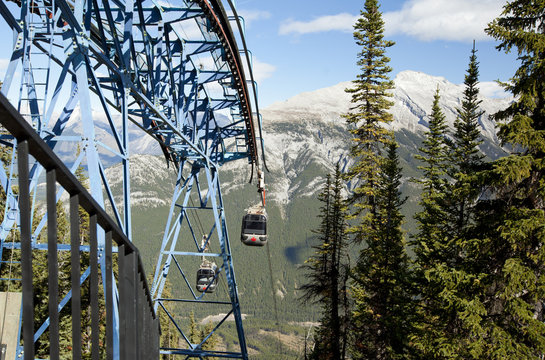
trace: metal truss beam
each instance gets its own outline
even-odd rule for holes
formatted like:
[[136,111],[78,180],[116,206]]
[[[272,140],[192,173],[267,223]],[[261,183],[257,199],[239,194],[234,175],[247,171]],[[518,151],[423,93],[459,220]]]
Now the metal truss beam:
[[[173,231],[175,235],[164,239],[154,282],[157,309],[168,301],[161,295],[164,288],[163,267],[174,263],[183,275],[184,257],[190,258],[205,251],[198,246],[190,251],[178,251],[176,247],[196,235],[193,225],[182,231],[178,221],[197,209],[211,220],[206,236],[220,247],[214,255],[222,261],[220,275],[226,279],[227,300],[209,302],[230,304],[228,313],[235,317],[241,352],[233,354],[225,353],[224,357],[247,357],[246,347],[218,174],[219,167],[226,162],[244,159],[258,172],[265,163],[256,93],[250,66],[245,74],[241,49],[249,66],[250,61],[236,10],[228,0],[227,12],[220,0],[180,0],[172,7],[153,0],[140,1],[128,0],[22,0],[0,3],[0,18],[13,33],[13,44],[5,53],[11,53],[1,91],[74,173],[80,167],[88,177],[90,192],[100,206],[109,210],[127,237],[132,240],[129,131],[140,128],[142,136],[150,135],[159,142],[165,159],[177,167],[179,186],[174,196],[165,234]],[[19,223],[18,196],[13,187],[16,172],[12,160],[7,169],[0,169],[0,184],[7,195],[4,218],[0,228],[0,251],[18,247],[11,238]],[[37,200],[43,167],[31,163],[29,191]],[[122,190],[115,190],[104,170],[113,165],[121,166]],[[203,357],[223,355],[205,351],[197,344],[188,344],[189,349],[163,350],[182,354],[185,350]],[[44,215],[32,236],[32,247],[36,252],[48,247],[36,241],[47,220]],[[31,208],[31,219],[40,215],[37,201]],[[104,248],[104,231],[98,231],[98,248]],[[232,30],[228,14],[234,16],[239,33]],[[188,202],[195,195],[200,204],[194,208]],[[97,261],[103,271],[106,265],[102,253]],[[16,145],[9,137],[2,137],[2,144]],[[115,346],[114,356],[119,356],[119,347]],[[39,329],[43,332],[47,327],[47,321]],[[115,323],[115,332],[119,335],[119,324]],[[199,183],[199,173],[205,180]],[[57,200],[63,196],[59,190]]]

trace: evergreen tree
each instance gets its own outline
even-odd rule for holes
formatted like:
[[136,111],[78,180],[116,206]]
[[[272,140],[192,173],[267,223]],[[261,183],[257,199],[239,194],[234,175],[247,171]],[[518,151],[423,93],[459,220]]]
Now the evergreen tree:
[[346,318],[348,302],[346,298],[347,294],[346,290],[347,270],[345,246],[346,248],[346,208],[342,195],[342,183],[340,170],[337,163],[333,184],[330,175],[327,176],[324,188],[318,196],[323,205],[320,210],[321,223],[318,232],[320,244],[314,247],[315,255],[305,262],[309,281],[301,286],[303,293],[302,300],[307,303],[312,302],[319,303],[322,307],[322,313],[321,324],[315,332],[315,346],[310,359],[344,359],[345,355],[347,331],[346,326],[348,322]]
[[404,236],[401,227],[403,220],[400,210],[406,199],[402,199],[400,190],[401,180],[401,168],[396,150],[397,144],[393,142],[388,145],[388,153],[382,164],[377,180],[376,205],[376,215],[373,219],[374,223],[372,228],[376,229],[365,237],[367,247],[360,252],[358,263],[354,271],[354,284],[353,289],[355,306],[353,318],[354,342],[352,351],[354,359],[401,359],[409,356],[407,339],[410,332],[412,309],[409,262],[406,252]]
[[510,81],[503,86],[514,95],[514,101],[508,108],[495,114],[494,118],[499,122],[499,139],[514,150],[511,155],[493,162],[488,170],[481,172],[481,177],[490,190],[479,202],[479,212],[475,231],[481,243],[481,257],[486,260],[489,276],[485,279],[486,293],[486,317],[483,325],[489,345],[486,349],[483,357],[490,359],[542,359],[545,353],[545,329],[542,303],[545,296],[545,183],[545,82],[545,4],[540,1],[529,1],[515,0],[507,3],[500,17],[489,24],[486,32],[500,42],[497,49],[507,51],[516,50],[519,56],[520,66]]
[[383,40],[384,24],[377,0],[366,0],[360,17],[354,26],[354,38],[356,42],[362,49],[358,54],[358,62],[361,72],[353,82],[353,87],[345,90],[351,94],[352,107],[349,113],[344,116],[354,136],[354,143],[351,148],[351,155],[356,161],[347,174],[347,178],[357,184],[351,199],[357,213],[363,216],[359,230],[356,234],[366,233],[367,227],[373,222],[368,219],[376,214],[376,206],[375,202],[377,175],[380,165],[381,147],[389,141],[391,135],[382,125],[390,122],[394,119],[388,110],[394,103],[389,99],[394,83],[388,76],[392,70],[388,64],[390,59],[386,55],[387,49],[395,44],[391,41]]
[[[211,332],[215,327],[213,323],[211,322],[206,323],[203,328],[196,323],[194,312],[192,311],[189,317],[189,340],[193,345],[197,345],[201,343]],[[214,350],[218,344],[219,340],[216,334],[214,332],[202,345],[202,350]]]
[[332,223],[334,220],[331,215],[332,213],[332,187],[330,173],[326,177],[326,183],[318,197],[322,204],[319,217],[321,220],[319,229],[314,232],[318,234],[319,244],[314,246],[315,254],[306,261],[303,268],[307,270],[307,279],[309,280],[300,287],[303,294],[301,298],[302,302],[306,304],[310,303],[319,304],[322,309],[320,324],[315,330],[314,337],[314,347],[308,358],[311,359],[334,359],[335,355],[339,356],[339,339],[333,335],[331,312],[332,314],[331,288],[332,280],[331,276],[334,259],[331,252],[332,228]]
[[[356,242],[362,242],[367,246],[361,252],[353,274],[355,284],[352,288],[354,307],[351,352],[354,359],[365,358],[387,359],[403,357],[406,350],[406,316],[405,308],[410,303],[407,288],[408,267],[402,232],[400,227],[402,220],[399,210],[403,202],[399,197],[400,170],[395,153],[393,134],[383,127],[394,118],[388,111],[394,103],[389,99],[395,83],[388,77],[391,70],[386,52],[394,43],[384,39],[384,24],[377,0],[366,0],[360,17],[354,27],[354,39],[362,49],[357,58],[361,71],[353,83],[354,87],[346,90],[351,95],[353,106],[345,117],[354,136],[354,143],[351,149],[351,154],[355,161],[346,178],[356,183],[350,200],[354,208],[355,225],[349,230],[356,235]],[[390,151],[387,159],[383,158],[382,151],[386,145]]]
[[195,312],[191,311],[189,319],[190,323],[189,334],[189,339],[192,344],[196,344],[200,343],[199,336],[199,331],[198,326],[195,319],[194,313]]
[[483,187],[477,181],[476,172],[484,167],[483,156],[478,147],[482,142],[479,129],[478,120],[485,113],[478,107],[482,101],[478,99],[478,65],[474,42],[465,79],[465,86],[461,108],[457,108],[457,117],[454,123],[454,128],[449,169],[449,184],[445,189],[449,216],[447,229],[444,236],[444,241],[451,258],[444,263],[436,263],[442,267],[436,269],[437,277],[444,288],[441,292],[436,305],[443,309],[444,341],[439,348],[443,358],[481,358],[487,345],[482,337],[483,331],[482,322],[485,311],[481,282],[486,276],[487,269],[483,267],[484,262],[480,255],[480,242],[475,238],[474,229],[476,210],[475,206]]
[[216,332],[211,335],[210,336],[211,333],[215,326],[213,322],[208,322],[200,331],[200,337],[199,342],[202,342],[206,337],[210,335],[206,341],[203,343],[202,348],[204,350],[215,350],[215,349],[218,344],[218,340]]
[[482,320],[485,312],[481,282],[486,276],[482,259],[479,255],[479,243],[472,234],[475,215],[474,205],[481,190],[475,180],[474,172],[483,165],[478,148],[480,143],[477,120],[480,115],[477,85],[478,75],[475,49],[473,48],[467,75],[462,107],[458,112],[452,141],[447,140],[447,129],[439,103],[439,91],[435,96],[429,127],[421,152],[417,157],[424,162],[423,177],[420,181],[424,188],[421,201],[422,211],[415,215],[419,231],[413,242],[416,258],[416,282],[418,286],[421,312],[416,327],[418,331],[411,336],[413,346],[422,358],[450,359],[467,358],[481,358],[486,345],[482,338]]
[[478,107],[482,101],[478,99],[478,80],[479,72],[475,44],[474,42],[464,82],[465,86],[461,109],[457,108],[457,117],[454,123],[452,158],[452,175],[454,182],[451,192],[452,232],[454,236],[462,236],[473,217],[474,205],[480,193],[480,187],[476,183],[474,173],[481,168],[484,156],[480,151],[478,147],[482,142],[479,129],[478,120],[485,112]]
[[419,168],[423,174],[422,179],[416,181],[423,187],[420,203],[422,210],[414,216],[417,221],[418,232],[413,239],[412,244],[415,254],[415,275],[421,306],[416,327],[418,331],[411,336],[412,344],[422,358],[442,358],[453,351],[447,338],[446,329],[452,316],[452,311],[445,310],[444,295],[446,277],[450,277],[449,268],[449,262],[452,258],[453,254],[450,248],[448,229],[447,194],[448,184],[446,176],[449,170],[448,161],[448,143],[446,139],[447,126],[445,122],[445,117],[439,105],[440,96],[438,88],[435,94],[427,131],[419,154],[415,157],[424,163]]
[[439,106],[440,94],[438,88],[435,94],[428,126],[422,146],[419,150],[420,154],[414,156],[424,164],[418,168],[423,172],[423,178],[417,181],[423,188],[420,204],[423,210],[415,215],[418,225],[418,235],[413,243],[417,257],[426,263],[433,259],[445,260],[449,258],[450,254],[444,252],[444,238],[447,226],[446,195],[448,184],[446,177],[449,169],[448,164],[448,143],[446,139],[447,127],[444,114]]
[[[22,277],[22,273],[20,265],[20,249],[11,248],[13,249],[4,248],[2,251],[0,267],[0,277],[4,279],[19,279]],[[11,161],[13,148],[0,144],[0,157],[1,165],[8,174]],[[8,280],[0,281],[0,290],[8,292],[21,292],[21,283],[18,281]],[[0,188],[0,223],[3,222],[6,208],[7,195],[4,183]],[[20,232],[15,229],[8,234],[6,241],[9,242],[19,242]],[[12,190],[16,195],[18,192],[18,185],[12,184]],[[3,129],[1,130],[2,134],[9,134]]]
[[[165,310],[161,308],[164,306],[169,312],[173,313],[173,309],[171,304],[163,303],[158,308],[157,314],[159,317],[161,331],[160,338],[160,347],[169,348],[174,348],[183,341],[176,327]],[[193,311],[189,315],[190,327],[189,340],[194,344],[200,343],[199,336],[199,331],[197,323],[196,323]],[[172,289],[170,281],[167,278],[163,291],[163,298],[172,298]],[[159,358],[164,360],[173,359],[177,356],[170,354],[162,354]]]

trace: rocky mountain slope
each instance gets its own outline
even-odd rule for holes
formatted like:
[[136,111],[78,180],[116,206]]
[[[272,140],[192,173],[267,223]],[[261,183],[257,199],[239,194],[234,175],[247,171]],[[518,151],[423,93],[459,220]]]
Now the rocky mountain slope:
[[[334,164],[340,161],[345,168],[348,163],[348,150],[351,142],[346,123],[341,115],[348,112],[351,106],[350,95],[343,90],[351,86],[351,82],[344,82],[332,87],[300,94],[283,102],[273,104],[262,111],[267,152],[268,165],[271,172],[268,179],[271,197],[279,204],[286,205],[295,197],[306,197],[314,195],[320,186],[320,178],[314,178],[304,184],[305,170],[312,165],[322,168],[324,173],[332,171]],[[456,115],[456,108],[461,106],[464,85],[455,85],[442,78],[411,71],[403,71],[395,79],[395,88],[393,95],[394,106],[390,108],[395,120],[386,127],[395,131],[401,146],[401,155],[410,176],[414,167],[414,160],[411,155],[418,149],[423,134],[426,130],[435,90],[439,88],[441,96],[440,104],[445,114],[447,122],[452,129]],[[495,158],[504,152],[495,145],[497,141],[494,124],[488,116],[507,106],[511,99],[493,99],[482,97],[481,108],[486,111],[479,120],[482,135],[485,140],[482,149],[489,157]]]

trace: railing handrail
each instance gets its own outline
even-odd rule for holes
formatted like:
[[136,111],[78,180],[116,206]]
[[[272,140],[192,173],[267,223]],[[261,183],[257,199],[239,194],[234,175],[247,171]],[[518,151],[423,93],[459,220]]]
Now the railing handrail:
[[80,198],[80,206],[84,208],[90,215],[97,214],[97,223],[106,231],[112,231],[112,239],[116,242],[118,246],[124,245],[128,252],[136,252],[138,260],[138,270],[142,274],[149,303],[152,308],[152,300],[148,285],[144,275],[145,273],[142,260],[138,249],[126,236],[115,222],[97,202],[66,166],[36,132],[24,119],[4,95],[0,93],[0,122],[18,141],[27,140],[29,144],[29,153],[47,170],[55,170],[58,182],[70,195],[79,194]]
[[[40,137],[12,105],[4,95],[0,93],[0,123],[17,141],[17,164],[19,171],[19,223],[21,235],[22,303],[22,336],[24,344],[24,359],[34,359],[34,323],[33,280],[31,234],[29,180],[29,154],[47,171],[47,214],[52,216],[48,219],[48,258],[51,257],[48,279],[50,285],[58,283],[58,268],[56,264],[57,234],[55,187],[57,183],[70,194],[70,225],[72,308],[72,356],[77,358],[81,357],[81,313],[80,272],[80,247],[78,213],[80,206],[90,217],[90,268],[92,339],[91,349],[93,358],[99,359],[99,335],[98,269],[97,256],[105,251],[106,292],[106,355],[108,359],[143,359],[154,358],[159,355],[159,343],[160,327],[158,317],[153,308],[153,303],[139,251],[130,241],[114,221],[89,193],[76,177]],[[57,311],[58,303],[56,285],[49,288],[50,341],[51,345],[50,354],[52,359],[59,359],[59,315]],[[119,308],[115,339],[113,333],[113,302],[112,239],[118,245]],[[105,249],[98,250],[97,230],[99,226],[106,235]],[[120,340],[118,352],[114,355],[114,344]]]

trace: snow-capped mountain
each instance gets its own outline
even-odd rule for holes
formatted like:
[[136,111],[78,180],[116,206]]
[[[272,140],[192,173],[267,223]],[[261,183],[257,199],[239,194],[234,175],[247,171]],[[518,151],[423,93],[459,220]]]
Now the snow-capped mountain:
[[[277,102],[262,110],[266,151],[266,161],[269,171],[266,175],[269,200],[279,205],[284,216],[287,205],[295,198],[310,197],[319,191],[325,174],[332,171],[334,164],[340,161],[343,167],[349,166],[348,150],[352,141],[342,114],[349,112],[351,95],[344,90],[352,86],[351,82],[343,82],[334,86],[300,94],[282,102]],[[406,169],[415,171],[415,165],[412,156],[419,147],[423,134],[426,130],[434,93],[438,87],[441,96],[440,103],[451,129],[456,117],[456,108],[461,107],[464,85],[452,84],[443,78],[412,71],[403,71],[396,76],[392,99],[394,104],[390,111],[395,119],[388,127],[394,130],[401,146],[400,154]],[[495,126],[488,116],[509,105],[511,98],[495,99],[481,96],[481,107],[485,112],[479,120],[484,143],[482,147],[483,151],[493,158],[501,154],[495,133]],[[240,161],[223,166],[222,171],[224,195],[245,188],[249,175],[250,167]],[[131,167],[134,172],[133,181],[140,182],[141,174],[152,173],[142,168],[152,169],[163,180],[167,173],[164,160],[151,160],[148,156],[136,161]],[[130,145],[132,154],[158,154],[157,145],[148,135],[132,136]],[[155,206],[142,198],[151,194],[133,192],[136,205],[146,203]],[[112,179],[118,179],[115,167],[109,170]],[[164,200],[157,200],[155,205],[164,204]]]
[[[394,120],[389,127],[394,130],[405,129],[411,131],[425,131],[427,126],[427,116],[431,111],[433,96],[438,87],[441,97],[440,104],[445,114],[447,122],[452,128],[456,115],[456,108],[460,107],[464,89],[464,84],[452,84],[444,78],[413,71],[402,71],[394,79],[395,87],[392,98],[394,104],[390,111],[394,115]],[[350,108],[351,95],[344,90],[353,86],[349,80],[334,86],[310,92],[301,93],[283,102],[276,102],[263,110],[263,114],[265,123],[288,120],[301,114],[308,114],[319,115],[316,119],[325,122],[332,122],[340,114],[347,113]],[[511,98],[499,99],[488,98],[480,94],[481,108],[487,112],[481,118],[481,129],[484,136],[495,139],[494,124],[488,119],[488,115],[506,107],[510,102]]]
[[[269,181],[271,198],[284,205],[294,196],[309,196],[319,190],[320,177],[304,183],[301,176],[311,163],[323,167],[324,173],[332,170],[334,164],[340,160],[345,167],[348,162],[347,156],[350,145],[350,138],[345,121],[342,117],[351,107],[351,95],[344,90],[352,86],[351,82],[344,82],[331,87],[297,95],[285,101],[275,103],[262,111],[268,163],[271,173]],[[394,121],[386,126],[395,131],[401,145],[412,149],[405,149],[408,156],[418,148],[420,139],[428,127],[428,116],[431,112],[434,93],[438,87],[441,96],[440,103],[451,130],[463,96],[464,85],[452,84],[443,78],[412,71],[403,71],[396,76],[392,99],[394,104],[390,110],[394,117]],[[494,99],[481,96],[481,107],[485,112],[479,119],[482,135],[485,140],[483,151],[488,152],[491,157],[498,156],[492,152],[500,150],[493,146],[497,141],[494,122],[488,116],[508,106],[511,99]],[[412,159],[405,157],[405,161],[410,163]]]

